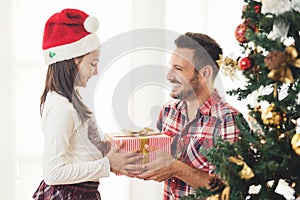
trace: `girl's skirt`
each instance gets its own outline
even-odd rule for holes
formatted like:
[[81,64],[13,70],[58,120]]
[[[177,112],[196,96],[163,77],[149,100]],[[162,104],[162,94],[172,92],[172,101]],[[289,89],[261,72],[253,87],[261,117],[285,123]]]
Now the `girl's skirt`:
[[43,180],[34,194],[32,198],[36,200],[101,200],[101,198],[100,194],[98,190],[99,182],[86,182],[74,184],[60,185],[47,185]]

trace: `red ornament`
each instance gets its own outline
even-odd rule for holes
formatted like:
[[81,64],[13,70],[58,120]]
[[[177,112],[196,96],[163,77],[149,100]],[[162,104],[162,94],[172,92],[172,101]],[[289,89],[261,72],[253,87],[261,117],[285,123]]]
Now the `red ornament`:
[[248,41],[246,37],[245,38],[245,33],[246,33],[248,26],[247,28],[246,24],[242,23],[243,24],[240,24],[236,27],[235,32],[235,37],[238,42],[242,43],[246,43]]
[[248,5],[244,5],[242,11],[242,13],[246,12],[248,10],[249,11],[253,11],[254,10],[256,14],[259,14],[261,11],[261,4],[260,3],[258,4],[253,6],[252,8]]
[[261,5],[257,5],[253,7],[255,8],[254,9],[257,14],[259,14],[261,11]]
[[243,57],[245,58],[240,58],[238,61],[238,65],[240,68],[240,69],[244,71],[245,70],[247,70],[251,68],[252,66],[252,62],[251,58],[247,57]]

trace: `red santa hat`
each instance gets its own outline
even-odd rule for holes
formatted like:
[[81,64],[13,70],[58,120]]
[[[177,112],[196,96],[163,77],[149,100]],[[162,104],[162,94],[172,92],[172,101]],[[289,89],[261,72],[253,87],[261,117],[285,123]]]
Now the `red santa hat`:
[[98,29],[99,25],[97,18],[90,16],[84,12],[77,9],[72,9],[68,8],[56,13],[49,18],[45,25],[42,48],[43,50],[45,62],[48,65],[61,61],[84,55],[100,47],[100,41],[98,37],[95,33]]

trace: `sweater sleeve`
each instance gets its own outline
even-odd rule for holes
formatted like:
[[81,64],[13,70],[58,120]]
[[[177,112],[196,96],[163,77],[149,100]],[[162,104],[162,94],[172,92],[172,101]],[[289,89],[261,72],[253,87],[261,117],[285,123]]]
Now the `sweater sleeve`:
[[45,137],[44,139],[43,172],[45,182],[50,185],[65,184],[70,184],[88,181],[93,181],[97,180],[101,177],[109,176],[110,168],[109,160],[105,157],[101,159],[87,162],[74,163],[67,157],[70,139],[74,133],[74,129],[75,125],[74,123],[73,108],[66,104],[61,102],[57,102],[46,112],[42,119],[43,123],[43,129]]

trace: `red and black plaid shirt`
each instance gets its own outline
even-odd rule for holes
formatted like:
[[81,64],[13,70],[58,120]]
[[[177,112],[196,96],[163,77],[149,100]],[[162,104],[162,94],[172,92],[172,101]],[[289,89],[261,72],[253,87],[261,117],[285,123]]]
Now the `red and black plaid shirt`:
[[[158,129],[162,132],[173,137],[173,142],[171,148],[172,155],[179,160],[189,165],[202,170],[208,173],[212,173],[213,167],[200,152],[202,148],[212,148],[219,137],[233,142],[237,140],[239,131],[235,124],[235,119],[239,112],[221,98],[216,90],[215,90],[207,101],[197,109],[196,117],[193,120],[187,121],[186,101],[174,100],[167,103],[161,110],[157,124]],[[164,192],[164,200],[175,200],[194,192],[194,190],[191,186],[176,178],[172,178],[165,181]]]

